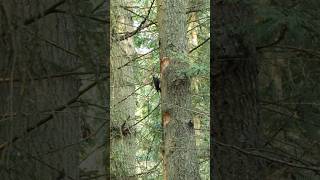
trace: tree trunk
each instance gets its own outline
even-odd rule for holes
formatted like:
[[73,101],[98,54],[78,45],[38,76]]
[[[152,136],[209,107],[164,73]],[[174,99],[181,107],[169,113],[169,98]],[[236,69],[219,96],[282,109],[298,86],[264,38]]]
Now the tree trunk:
[[261,135],[259,119],[259,109],[257,99],[257,63],[255,49],[251,34],[247,31],[241,30],[243,25],[249,25],[253,22],[252,11],[249,5],[241,2],[235,2],[215,1],[213,9],[214,15],[213,25],[214,31],[214,47],[213,51],[215,59],[213,63],[213,129],[211,136],[213,146],[211,152],[211,162],[213,166],[212,172],[215,180],[257,180],[263,178],[263,165],[261,161],[257,159],[233,150],[224,144],[235,146],[245,150],[251,148],[259,148],[261,143]]
[[[135,111],[136,107],[135,100],[133,93],[135,91],[133,66],[123,66],[133,58],[135,51],[133,47],[133,39],[129,38],[126,40],[118,41],[115,37],[114,41],[112,41],[111,58],[111,135],[111,174],[114,179],[124,180],[129,179],[137,179],[133,177],[128,177],[136,174],[136,166],[135,155],[137,147],[135,141],[133,129],[129,129],[135,117]],[[130,1],[125,0],[120,2],[113,2],[114,10],[110,13],[115,17],[117,24],[112,25],[116,33],[119,33],[133,30],[131,25],[133,24],[131,16],[128,11],[121,8],[120,5],[128,5]]]
[[[80,162],[81,178],[85,179],[95,177],[94,180],[101,180],[110,179],[109,161],[105,161],[110,159],[108,147],[110,149],[110,138],[106,137],[110,134],[109,128],[110,118],[108,110],[110,89],[106,77],[109,77],[108,66],[109,59],[108,51],[111,49],[107,47],[109,44],[108,38],[109,24],[102,23],[88,18],[77,18],[77,22],[79,27],[79,40],[78,53],[81,57],[85,66],[81,67],[81,72],[88,72],[88,75],[81,75],[81,90],[89,86],[96,80],[97,85],[81,96],[81,101],[82,105],[80,111],[82,116],[81,121],[81,147],[81,155]],[[79,13],[92,15],[92,9],[94,9],[94,14],[107,13],[109,10],[109,5],[105,1],[98,2],[104,4],[93,5],[99,1],[80,1],[77,11]],[[105,19],[107,15],[95,15],[96,18]]]
[[192,115],[190,111],[191,107],[190,82],[190,78],[185,75],[188,68],[187,47],[187,21],[186,10],[188,1],[182,0],[158,0],[158,15],[160,47],[161,91],[161,105],[163,132],[163,155],[164,179],[173,180],[196,180],[200,179],[199,172],[199,165],[197,161],[196,148],[194,133],[194,129],[192,121]]
[[[70,16],[62,14],[48,13],[51,6],[58,3],[54,0],[36,1],[27,1],[13,0],[11,1],[0,1],[0,32],[1,36],[0,45],[0,55],[1,59],[0,66],[0,114],[1,118],[0,133],[1,158],[0,171],[0,179],[6,180],[13,179],[35,180],[54,179],[79,179],[78,161],[79,151],[78,145],[79,139],[79,116],[78,107],[73,99],[77,97],[80,84],[77,78],[70,76],[53,76],[73,71],[79,64],[78,58],[73,53],[76,47],[76,37],[74,19]],[[60,1],[60,8],[72,13],[75,9],[70,1]]]
[[[190,32],[189,41],[189,49],[191,49],[197,46],[198,46],[198,31],[197,33],[198,19],[197,14],[196,12],[192,12],[190,15],[190,20],[189,27],[188,27]],[[201,131],[200,130],[201,126],[200,122],[201,123],[200,119],[198,115],[195,115],[193,118],[193,125],[194,123],[196,141],[197,147],[199,144],[199,143]],[[197,94],[199,93],[199,87],[198,89],[199,83],[197,77],[193,77],[191,80],[191,88],[195,89],[194,90],[194,93]],[[198,62],[199,61],[199,57],[197,52],[194,52],[192,53],[190,62],[193,64]],[[195,2],[191,3],[191,5],[193,4],[197,5],[196,4]],[[192,106],[196,108],[196,105],[194,105]],[[193,61],[191,60],[194,59]]]

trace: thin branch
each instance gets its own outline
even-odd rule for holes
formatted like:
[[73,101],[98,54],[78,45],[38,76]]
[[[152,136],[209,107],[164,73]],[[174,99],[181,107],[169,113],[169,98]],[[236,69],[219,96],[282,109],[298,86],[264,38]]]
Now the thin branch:
[[60,170],[57,168],[42,160],[27,152],[22,149],[19,148],[15,146],[12,148],[18,149],[16,150],[20,151],[25,154],[26,157],[34,160],[47,167],[52,170],[53,170],[58,173],[59,173],[59,177],[61,177],[62,176],[67,178],[71,180],[75,180],[76,179],[70,176],[71,175],[66,175],[64,171],[65,170]]
[[63,47],[62,47],[56,43],[48,40],[38,35],[31,31],[27,28],[24,28],[25,31],[32,35],[36,38],[40,40],[45,42],[46,43],[55,47],[58,49],[59,49],[71,55],[76,57],[81,58],[81,56],[74,52]]
[[136,174],[128,176],[129,177],[133,177],[131,178],[135,177],[140,176],[147,174],[149,174],[155,171],[156,171],[157,167],[159,166],[162,161],[160,161],[150,169],[144,172],[143,172]]
[[100,4],[99,4],[94,8],[93,9],[91,12],[93,14],[94,13],[106,3],[107,2],[103,0],[103,2],[102,0]]
[[167,103],[169,106],[173,106],[172,105],[178,108],[183,109],[187,111],[188,111],[198,114],[203,115],[209,117],[210,117],[210,113],[204,112],[200,112],[199,110],[195,110],[183,107],[179,105]]
[[[30,79],[26,79],[32,81],[43,80],[47,79],[58,78],[71,76],[88,75],[92,75],[97,73],[95,72],[68,72],[64,73],[58,74],[43,76],[44,77],[38,77]],[[0,83],[7,83],[12,81],[13,82],[20,82],[23,80],[19,79],[15,79],[11,80],[10,78],[0,78]],[[99,72],[102,73],[107,73],[105,72]]]
[[[155,1],[156,0],[153,0],[147,14],[143,20],[140,24],[136,29],[137,30],[135,30],[131,32],[127,32],[125,35],[118,38],[118,41],[126,40],[127,39],[138,33],[141,29],[146,28],[145,22],[146,22],[150,14],[152,8]],[[154,23],[149,23],[151,24],[146,24],[148,25],[147,27],[152,25]]]
[[[135,58],[129,61],[123,65],[117,68],[120,69],[124,67],[138,59],[140,59],[140,58],[145,56],[159,49],[159,47],[157,47],[150,51]],[[193,51],[197,49],[203,45],[208,41],[210,40],[210,37],[209,37],[200,44],[194,48],[189,51],[188,53],[192,53]]]
[[64,146],[57,149],[51,150],[45,153],[40,155],[41,156],[42,156],[58,152],[59,151],[61,151],[74,146],[77,145],[81,144],[81,143],[85,142],[90,139],[93,139],[106,125],[107,121],[104,121],[95,131],[95,132],[91,134],[87,137],[83,139],[82,138],[79,142],[68,144]]
[[288,29],[286,25],[284,25],[280,31],[278,38],[273,42],[270,43],[266,45],[256,47],[256,50],[260,50],[266,48],[271,47],[279,43],[283,40],[284,40],[286,33]]
[[201,7],[205,5],[202,4],[197,4],[199,5],[195,5],[189,8],[188,9],[186,13],[187,14],[195,12],[197,12],[205,10],[210,10],[210,7],[206,8],[203,8]]
[[78,98],[88,91],[89,90],[96,86],[98,82],[96,81],[90,84],[78,93],[78,95],[71,99],[64,105],[58,107],[54,109],[53,113],[52,113],[47,117],[39,121],[39,122],[32,126],[27,128],[22,134],[23,135],[13,137],[12,139],[8,141],[1,144],[0,145],[0,151],[4,149],[10,145],[21,139],[28,134],[32,132],[36,129],[42,126],[48,122],[49,120],[53,119],[56,111],[61,111],[65,109],[72,104],[76,102],[77,102]]
[[34,22],[39,19],[41,19],[41,18],[53,13],[55,13],[58,11],[55,9],[66,2],[66,0],[62,0],[54,4],[44,11],[45,12],[40,13],[36,16],[31,17],[24,21],[24,25],[28,25]]
[[103,143],[97,146],[92,150],[88,153],[87,154],[80,162],[80,165],[82,163],[88,158],[95,152],[101,148],[104,147],[108,146],[105,144],[109,141],[104,141]]
[[133,62],[136,61],[136,60],[141,58],[159,49],[159,47],[158,47],[156,48],[155,48],[152,50],[146,53],[134,58],[135,59],[133,59],[129,61],[123,65],[117,68],[120,69],[128,65],[128,64]]
[[54,42],[48,40],[40,37],[37,37],[41,40],[42,40],[48,44],[49,44],[55,47],[68,53],[69,54],[79,58],[82,57],[76,53],[62,47],[58,45]]
[[[140,24],[137,29],[131,32],[126,32],[125,35],[124,35],[119,38],[118,37],[118,41],[121,41],[129,38],[136,34],[141,30],[150,26],[154,24],[157,25],[157,23],[148,19],[148,17],[152,8],[152,5],[151,6],[149,9],[147,16],[144,16],[140,15],[129,9],[128,8],[127,6],[120,6],[124,9],[140,17],[144,17],[144,19]],[[194,9],[186,12],[188,15],[188,13],[200,11],[202,9]],[[151,23],[145,25],[146,20],[149,20]],[[152,4],[155,2],[153,0]]]
[[160,102],[153,110],[144,117],[138,121],[134,124],[129,127],[128,129],[130,129],[135,126],[141,122],[153,113],[160,105]]
[[133,91],[133,92],[121,100],[112,106],[114,107],[121,103],[127,99],[135,93],[140,89],[150,84],[151,83],[147,84],[146,84],[142,86],[141,86]]
[[315,172],[320,172],[320,167],[316,166],[306,166],[306,165],[289,162],[283,160],[277,159],[270,157],[267,156],[260,153],[259,153],[252,151],[248,151],[239,147],[233,145],[221,143],[222,142],[213,141],[214,144],[224,147],[228,148],[246,155],[248,155],[260,158],[270,161],[285,165],[292,167],[297,168],[314,171]]
[[[146,18],[146,17],[141,15],[137,13],[125,6],[119,6],[122,8],[125,10],[126,10],[137,16],[142,18]],[[147,17],[147,20],[151,22],[151,23],[156,25],[156,22],[155,22],[151,20]]]
[[[210,8],[202,8],[200,7],[204,5],[200,4],[198,6],[196,5],[188,8],[186,12],[186,14],[188,14],[194,12],[198,12],[204,10],[210,10]],[[146,9],[146,7],[136,6],[122,6],[123,8],[130,9],[128,8],[135,9]],[[157,7],[156,5],[155,7]]]
[[76,16],[78,17],[85,18],[95,21],[107,24],[111,23],[107,20],[103,19],[102,19],[92,16],[90,16],[82,14],[73,14],[63,10],[55,10],[55,13],[59,13],[63,14]]
[[101,110],[106,111],[110,108],[109,107],[93,103],[85,101],[79,100],[78,102],[82,104],[84,105],[82,106],[88,106],[86,105],[90,106],[95,107]]
[[281,45],[283,46],[278,45],[273,47],[278,48],[279,48],[292,50],[304,53],[317,58],[320,58],[320,52],[315,51],[317,50],[306,49],[298,47],[291,46]]
[[208,38],[197,46],[190,50],[189,53],[191,53],[195,50],[202,46],[203,45],[208,41],[210,40],[210,37]]

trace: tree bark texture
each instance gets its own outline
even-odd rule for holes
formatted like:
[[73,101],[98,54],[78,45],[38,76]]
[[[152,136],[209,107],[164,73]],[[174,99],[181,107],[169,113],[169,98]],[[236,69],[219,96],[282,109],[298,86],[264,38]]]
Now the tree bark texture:
[[[82,116],[81,121],[81,138],[82,136],[81,153],[85,155],[80,157],[80,169],[82,170],[80,175],[83,179],[92,177],[96,180],[103,180],[110,179],[110,161],[109,163],[110,157],[110,138],[108,137],[110,133],[110,115],[108,106],[110,101],[110,88],[108,77],[109,79],[109,65],[106,63],[109,63],[110,50],[108,41],[109,25],[101,22],[86,18],[76,18],[79,29],[79,40],[78,53],[82,59],[82,63],[87,65],[80,68],[82,72],[89,72],[88,75],[81,75],[81,85],[80,89],[84,89],[96,81],[97,84],[81,96],[82,105],[80,111]],[[80,1],[80,4],[76,11],[84,15],[86,11],[91,11],[85,14],[92,14],[94,8],[94,14],[102,14],[94,17],[108,20],[105,21],[109,22],[108,18],[109,6],[108,1]],[[95,6],[93,4],[98,2],[102,3]]]
[[196,180],[200,179],[197,158],[194,129],[192,121],[191,105],[190,84],[190,78],[185,75],[188,68],[187,29],[187,19],[186,12],[188,1],[182,0],[158,0],[158,14],[160,49],[161,89],[161,105],[163,132],[163,169],[164,167],[163,179],[188,180]]
[[71,1],[59,1],[51,0],[39,1],[35,0],[27,1],[16,0],[8,1],[1,0],[0,5],[0,32],[1,36],[0,45],[0,118],[0,145],[5,145],[0,151],[0,179],[5,180],[13,179],[36,180],[52,179],[56,180],[73,179],[79,179],[78,161],[79,151],[77,143],[79,142],[79,115],[77,104],[73,99],[77,98],[80,82],[76,77],[60,75],[75,70],[79,63],[78,58],[74,53],[76,46],[76,35],[73,17],[68,15],[55,13],[50,8],[56,5],[60,8],[69,12],[75,11]]
[[[137,151],[136,141],[133,128],[130,128],[135,117],[136,107],[136,102],[134,96],[135,87],[134,82],[134,70],[131,65],[125,66],[133,57],[135,53],[135,50],[133,44],[133,38],[129,38],[125,40],[119,41],[115,38],[111,43],[112,48],[111,51],[111,122],[111,148],[111,175],[115,180],[137,179],[132,175],[136,174],[136,149]],[[111,11],[112,17],[116,20],[112,24],[112,29],[118,33],[129,31],[127,32],[133,31],[131,24],[133,24],[131,13],[123,9],[119,6],[129,5],[131,1],[125,0],[123,1],[113,2],[112,4],[115,10]]]

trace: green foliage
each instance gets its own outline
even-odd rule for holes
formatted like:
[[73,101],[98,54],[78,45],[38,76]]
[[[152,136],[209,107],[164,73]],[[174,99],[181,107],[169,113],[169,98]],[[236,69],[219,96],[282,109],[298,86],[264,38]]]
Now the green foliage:
[[192,64],[188,70],[187,72],[186,70],[186,75],[189,77],[201,76],[205,76],[209,74],[209,68],[207,64],[199,64],[193,63],[195,64]]

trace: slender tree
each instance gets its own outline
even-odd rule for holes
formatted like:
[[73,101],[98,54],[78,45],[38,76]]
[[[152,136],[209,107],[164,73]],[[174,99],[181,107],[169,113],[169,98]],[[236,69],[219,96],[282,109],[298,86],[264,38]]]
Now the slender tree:
[[[131,176],[134,176],[130,178],[135,180],[134,175],[136,171],[136,166],[135,155],[137,147],[135,141],[134,131],[130,128],[135,117],[136,104],[133,94],[135,90],[133,68],[132,66],[123,66],[133,58],[135,51],[133,48],[133,41],[132,37],[124,40],[120,40],[114,35],[111,42],[112,49],[111,50],[111,125],[111,147],[112,145],[111,153],[111,175],[113,179],[127,179]],[[130,0],[121,0],[123,1],[113,2],[113,7],[118,11],[112,11],[112,17],[114,18],[114,22],[112,25],[112,29],[117,33],[134,31],[131,25],[133,23],[130,12],[127,11],[120,7],[130,4]]]

